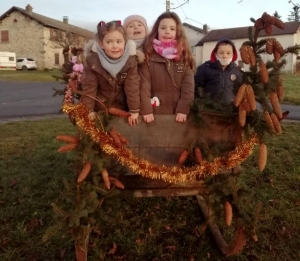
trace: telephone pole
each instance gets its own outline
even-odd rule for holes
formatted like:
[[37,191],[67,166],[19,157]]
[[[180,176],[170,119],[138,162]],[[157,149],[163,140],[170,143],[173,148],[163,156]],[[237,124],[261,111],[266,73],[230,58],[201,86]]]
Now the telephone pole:
[[170,12],[170,0],[166,0],[166,11],[169,12]]

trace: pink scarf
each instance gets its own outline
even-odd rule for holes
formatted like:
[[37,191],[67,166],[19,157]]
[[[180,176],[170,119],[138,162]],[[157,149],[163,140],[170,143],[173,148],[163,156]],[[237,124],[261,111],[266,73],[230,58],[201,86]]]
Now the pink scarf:
[[176,40],[169,41],[167,42],[163,42],[156,39],[153,39],[153,47],[156,52],[163,57],[167,59],[173,59],[178,60],[179,57],[178,56],[177,44]]

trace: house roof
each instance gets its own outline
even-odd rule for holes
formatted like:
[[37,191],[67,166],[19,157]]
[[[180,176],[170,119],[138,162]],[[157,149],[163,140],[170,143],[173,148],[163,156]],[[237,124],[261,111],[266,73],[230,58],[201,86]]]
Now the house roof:
[[[232,40],[235,39],[240,39],[247,38],[248,40],[248,30],[249,26],[245,27],[241,27],[233,28],[222,29],[212,30],[197,43],[196,46],[203,46],[203,43],[207,42],[211,42],[218,41],[223,38],[228,38]],[[275,26],[273,26],[272,36],[277,35],[292,34],[296,33],[299,28],[300,24],[300,22],[286,22],[285,25],[285,29],[280,29]],[[270,36],[265,33],[265,31],[261,31],[259,35],[264,37],[268,36]]]
[[196,31],[204,34],[204,30],[200,28],[194,26],[187,23],[183,23],[183,27],[184,26],[188,27]]
[[89,38],[93,38],[95,35],[95,33],[91,31],[82,28],[66,23],[62,21],[56,20],[42,15],[32,12],[32,14],[30,14],[24,9],[14,6],[10,8],[10,9],[0,16],[0,21],[1,21],[6,18],[6,16],[15,11],[22,13],[24,16],[28,17],[45,26],[50,28],[57,29],[70,32],[82,36]]

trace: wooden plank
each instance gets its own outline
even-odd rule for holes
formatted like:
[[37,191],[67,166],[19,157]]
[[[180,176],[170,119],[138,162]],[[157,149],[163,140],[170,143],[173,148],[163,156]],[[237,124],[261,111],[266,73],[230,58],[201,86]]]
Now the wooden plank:
[[140,119],[140,123],[136,126],[130,127],[124,119],[120,118],[115,118],[110,122],[109,127],[113,127],[120,133],[128,139],[129,143],[128,148],[132,150],[135,155],[139,157],[160,165],[172,166],[177,165],[178,158],[182,150],[187,148],[193,144],[199,146],[205,144],[209,147],[216,144],[223,148],[223,152],[218,156],[224,156],[235,147],[236,136],[238,127],[238,123],[237,121],[230,123],[218,120],[218,119],[206,116],[203,116],[204,125],[202,128],[193,126],[195,125],[189,120],[184,123],[175,122],[175,115],[155,115],[155,121],[147,124]]

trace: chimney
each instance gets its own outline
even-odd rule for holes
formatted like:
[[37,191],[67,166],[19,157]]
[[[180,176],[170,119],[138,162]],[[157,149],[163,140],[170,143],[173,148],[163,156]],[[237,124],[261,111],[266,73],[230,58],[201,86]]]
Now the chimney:
[[63,16],[63,22],[67,24],[68,24],[68,16]]
[[205,24],[203,26],[203,33],[206,34],[208,33],[208,26],[209,25]]
[[32,11],[33,9],[31,5],[29,4],[27,4],[26,8],[25,8],[27,13],[31,15],[32,15]]

